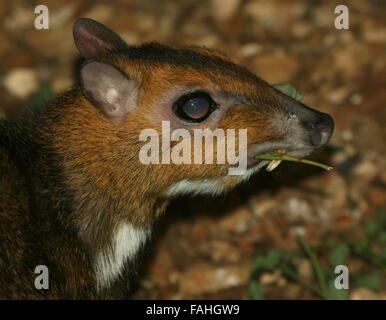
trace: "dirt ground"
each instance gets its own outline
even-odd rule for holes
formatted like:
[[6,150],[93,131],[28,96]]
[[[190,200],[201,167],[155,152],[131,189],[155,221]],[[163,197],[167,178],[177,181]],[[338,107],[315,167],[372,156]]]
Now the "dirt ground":
[[[290,83],[305,95],[303,103],[332,115],[335,121],[335,132],[329,145],[312,158],[335,167],[334,171],[328,172],[299,164],[283,164],[271,173],[263,172],[227,196],[215,199],[185,198],[176,200],[158,225],[152,242],[145,256],[140,278],[132,298],[139,299],[316,299],[327,296],[314,293],[320,279],[315,274],[315,266],[306,249],[311,247],[329,282],[334,276],[332,253],[335,248],[349,248],[344,263],[350,269],[350,289],[346,291],[346,299],[386,299],[386,226],[385,222],[386,196],[386,1],[380,1],[212,0],[153,1],[149,0],[93,1],[48,0],[46,4],[50,11],[50,30],[34,29],[34,8],[40,1],[3,1],[0,5],[0,117],[16,118],[20,110],[44,97],[65,91],[76,81],[79,58],[72,39],[72,24],[78,17],[91,17],[107,25],[132,45],[154,40],[167,44],[197,44],[222,51],[270,83]],[[255,272],[261,258],[276,250],[283,254],[298,253],[291,261],[298,276],[292,280],[278,264]],[[337,30],[334,26],[334,7],[345,3],[349,10],[349,30]]]

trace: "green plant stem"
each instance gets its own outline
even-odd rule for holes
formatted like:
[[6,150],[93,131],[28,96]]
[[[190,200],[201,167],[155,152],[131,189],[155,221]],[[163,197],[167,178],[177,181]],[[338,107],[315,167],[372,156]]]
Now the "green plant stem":
[[317,162],[310,160],[293,157],[291,156],[278,154],[274,153],[275,154],[270,154],[258,155],[257,157],[258,159],[267,160],[276,160],[289,161],[303,163],[319,167],[324,169],[328,171],[333,169],[333,167]]
[[305,282],[300,279],[296,274],[285,265],[282,265],[281,267],[282,273],[286,275],[288,279],[296,282],[302,286],[304,288],[310,291],[316,295],[320,298],[324,299],[325,298],[322,292],[317,288],[315,288],[311,286]]
[[326,283],[324,276],[323,271],[317,258],[312,249],[308,246],[306,244],[301,237],[298,237],[298,242],[300,243],[301,247],[306,254],[309,258],[316,277],[320,288],[320,290],[324,299],[327,299],[328,293],[328,291]]

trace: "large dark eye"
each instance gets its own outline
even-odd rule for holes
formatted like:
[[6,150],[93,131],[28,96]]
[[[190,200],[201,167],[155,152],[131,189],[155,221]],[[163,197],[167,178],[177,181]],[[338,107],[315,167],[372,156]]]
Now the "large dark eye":
[[204,92],[198,91],[183,96],[176,101],[173,106],[173,110],[176,115],[181,119],[187,122],[200,122],[208,118],[211,113],[216,109],[217,105],[213,100],[210,95]]

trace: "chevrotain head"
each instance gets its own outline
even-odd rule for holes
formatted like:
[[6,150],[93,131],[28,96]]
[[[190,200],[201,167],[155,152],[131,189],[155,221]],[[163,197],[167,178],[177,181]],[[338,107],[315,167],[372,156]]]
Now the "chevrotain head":
[[[94,109],[106,138],[114,146],[109,152],[116,157],[120,173],[131,172],[134,183],[131,187],[144,184],[144,180],[148,181],[147,191],[168,196],[183,193],[218,193],[237,184],[267,163],[256,160],[256,155],[271,151],[286,150],[287,154],[300,157],[308,154],[327,143],[333,131],[333,121],[329,115],[310,108],[279,91],[246,69],[233,63],[223,55],[205,48],[193,47],[170,47],[152,43],[136,46],[129,46],[111,30],[92,19],[79,19],[74,26],[74,40],[81,54],[87,59],[81,70],[81,84],[85,107]],[[194,164],[194,148],[201,144],[203,156],[208,153],[204,140],[195,145],[194,135],[195,129],[222,129],[225,136],[219,134],[213,149],[213,164]],[[225,154],[225,164],[215,160],[221,151],[227,151],[235,146],[236,154],[246,152],[246,172],[239,175],[229,175],[229,168],[234,167]],[[162,158],[162,152],[170,153],[167,144],[162,144],[168,132],[162,132],[163,125],[172,132],[180,128],[171,139],[171,148],[177,145],[190,148],[191,154],[178,162]],[[227,129],[235,130],[235,145],[230,146],[227,142]],[[150,141],[157,142],[157,153],[149,149],[143,154],[143,146]],[[246,145],[242,144],[241,129],[247,129]],[[146,163],[140,161],[140,154],[149,156]],[[178,156],[185,153],[179,148]],[[191,140],[187,139],[187,134],[191,134]]]

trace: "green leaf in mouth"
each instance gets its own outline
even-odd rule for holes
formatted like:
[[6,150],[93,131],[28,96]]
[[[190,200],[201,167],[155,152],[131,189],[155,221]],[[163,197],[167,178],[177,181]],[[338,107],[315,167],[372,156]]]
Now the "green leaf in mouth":
[[265,154],[256,156],[256,158],[263,160],[271,160],[271,161],[267,168],[267,171],[271,171],[277,167],[281,162],[282,161],[287,161],[303,163],[310,165],[319,167],[329,171],[333,169],[333,167],[314,161],[290,156],[280,152],[272,152]]

